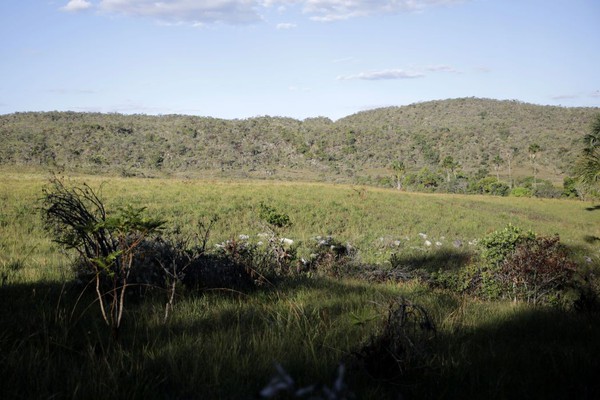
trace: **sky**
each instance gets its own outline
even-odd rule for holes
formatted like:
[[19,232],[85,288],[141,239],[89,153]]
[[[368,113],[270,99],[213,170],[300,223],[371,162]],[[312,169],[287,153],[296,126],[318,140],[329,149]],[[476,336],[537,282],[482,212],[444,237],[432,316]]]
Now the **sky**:
[[183,114],[232,119],[269,115],[301,119],[324,116],[335,120],[364,110],[451,98],[470,97],[516,100],[529,103],[570,107],[600,107],[600,0],[143,0],[1,0],[0,11],[0,114],[29,111],[55,111],[113,112],[129,114]]

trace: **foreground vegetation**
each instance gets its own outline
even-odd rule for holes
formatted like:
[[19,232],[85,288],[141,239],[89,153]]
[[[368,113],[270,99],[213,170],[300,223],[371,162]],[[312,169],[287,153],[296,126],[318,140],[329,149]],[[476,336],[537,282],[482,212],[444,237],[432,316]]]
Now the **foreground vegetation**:
[[[319,381],[333,388],[339,363],[346,365],[345,385],[358,398],[518,398],[598,398],[600,390],[596,377],[600,347],[600,316],[594,307],[594,277],[600,265],[598,215],[592,204],[576,201],[417,194],[350,186],[329,186],[324,184],[138,179],[73,178],[68,184],[80,185],[85,181],[94,189],[101,187],[107,210],[146,208],[144,214],[164,220],[171,235],[190,235],[214,220],[206,248],[215,254],[234,243],[246,243],[258,253],[260,240],[276,225],[278,238],[287,240],[296,260],[310,260],[318,241],[330,241],[352,253],[352,261],[337,268],[301,274],[275,274],[267,282],[247,287],[178,287],[173,308],[165,319],[165,308],[171,293],[168,286],[129,291],[120,337],[116,342],[102,318],[95,291],[71,268],[79,259],[52,242],[39,217],[44,176],[5,172],[0,181],[1,289],[0,375],[4,382],[1,389],[4,398],[78,397],[85,398],[256,398],[277,373],[276,362],[302,387]],[[557,234],[569,249],[580,280],[589,279],[589,307],[574,307],[582,292],[573,287],[561,287],[561,298],[539,304],[498,296],[493,300],[476,293],[461,290],[434,278],[451,270],[462,270],[479,262],[482,240],[510,225],[523,229],[513,236],[515,245],[531,229],[544,238]],[[387,336],[403,341],[391,361],[380,352]],[[394,326],[394,314],[410,319],[419,305],[427,313],[413,325]],[[378,274],[345,274],[359,268]]]

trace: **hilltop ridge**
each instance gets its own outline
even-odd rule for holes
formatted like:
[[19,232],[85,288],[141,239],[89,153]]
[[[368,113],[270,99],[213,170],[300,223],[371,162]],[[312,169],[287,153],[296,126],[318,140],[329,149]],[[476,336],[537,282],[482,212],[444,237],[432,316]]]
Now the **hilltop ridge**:
[[367,182],[390,173],[389,166],[394,159],[401,159],[409,171],[416,171],[426,166],[435,169],[446,156],[452,156],[467,174],[484,168],[491,170],[494,157],[514,151],[513,169],[516,174],[530,175],[527,154],[529,144],[538,143],[542,149],[539,158],[540,176],[556,181],[569,174],[573,159],[579,153],[579,144],[593,117],[600,112],[600,108],[570,108],[477,98],[462,98],[427,102],[364,111],[333,121],[325,117],[309,118],[301,121],[290,118],[265,116],[236,120],[180,115],[155,116],[68,112],[29,112],[0,115],[0,165],[48,168],[59,166],[69,171],[144,176],[168,175],[173,176],[296,179],[347,182]]

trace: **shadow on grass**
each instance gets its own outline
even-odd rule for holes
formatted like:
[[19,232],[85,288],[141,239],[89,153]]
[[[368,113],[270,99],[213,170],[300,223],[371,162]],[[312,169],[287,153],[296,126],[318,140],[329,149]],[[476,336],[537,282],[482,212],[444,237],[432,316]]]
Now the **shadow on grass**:
[[591,235],[585,235],[584,237],[584,241],[587,243],[593,244],[599,241],[600,241],[600,237],[595,236]]
[[[87,398],[209,399],[213,398],[252,399],[271,378],[276,360],[301,384],[331,381],[338,363],[361,347],[381,318],[373,314],[373,299],[382,301],[398,295],[412,295],[408,289],[349,281],[298,278],[284,281],[276,288],[258,289],[247,295],[212,291],[200,296],[181,293],[173,317],[166,325],[161,323],[165,294],[155,291],[143,301],[127,303],[122,343],[111,347],[107,340],[111,332],[103,323],[92,291],[80,297],[80,289],[74,285],[53,283],[6,285],[0,288],[0,376],[11,384],[0,387],[2,398],[80,397]],[[397,398],[400,392],[405,398],[492,399],[600,399],[600,381],[596,378],[600,365],[600,315],[571,313],[508,303],[482,303],[469,300],[451,302],[443,295],[430,292],[422,301],[436,319],[439,329],[419,370],[407,371],[410,380],[393,386],[373,379],[359,369],[351,369],[346,381],[359,399]],[[364,322],[355,325],[348,315],[355,315]],[[452,318],[458,318],[451,328],[445,327]],[[368,319],[377,317],[370,326]]]
[[469,264],[475,255],[467,250],[453,249],[440,249],[419,253],[404,253],[396,255],[392,258],[392,266],[411,269],[422,269],[432,273],[440,269],[447,270],[457,270]]
[[597,373],[600,369],[600,314],[577,314],[548,309],[537,309],[518,305],[515,310],[504,317],[482,323],[471,329],[462,329],[453,334],[439,335],[428,373],[414,389],[419,398],[506,399],[600,399],[600,384]]

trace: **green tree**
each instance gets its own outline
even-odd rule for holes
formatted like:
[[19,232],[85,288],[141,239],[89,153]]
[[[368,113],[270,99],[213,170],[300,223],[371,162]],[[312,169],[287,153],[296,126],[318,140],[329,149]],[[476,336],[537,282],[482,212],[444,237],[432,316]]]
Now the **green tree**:
[[538,154],[541,150],[541,148],[537,143],[533,143],[529,145],[528,149],[528,153],[530,161],[532,165],[533,173],[533,187],[535,191],[535,189],[537,185],[537,171],[538,173],[537,163],[536,159]]
[[450,182],[450,175],[451,173],[455,175],[456,177],[456,169],[461,165],[456,161],[454,160],[452,156],[446,156],[442,162],[441,164],[442,168],[446,171],[447,178],[447,182]]
[[394,174],[396,182],[396,186],[397,190],[401,190],[402,188],[402,180],[403,180],[406,169],[404,162],[399,160],[394,160],[391,165],[391,167],[394,172]]
[[576,164],[576,176],[583,185],[592,190],[597,189],[600,181],[600,114],[598,114],[592,124],[590,133],[584,136],[584,148]]
[[504,155],[506,159],[507,163],[509,182],[509,186],[512,190],[514,184],[512,174],[512,162],[514,158],[518,153],[519,151],[518,147],[516,147],[512,146],[505,150]]
[[493,158],[493,163],[496,174],[496,178],[498,182],[499,180],[499,171],[500,167],[504,162],[504,161],[500,155],[496,155],[494,159]]

